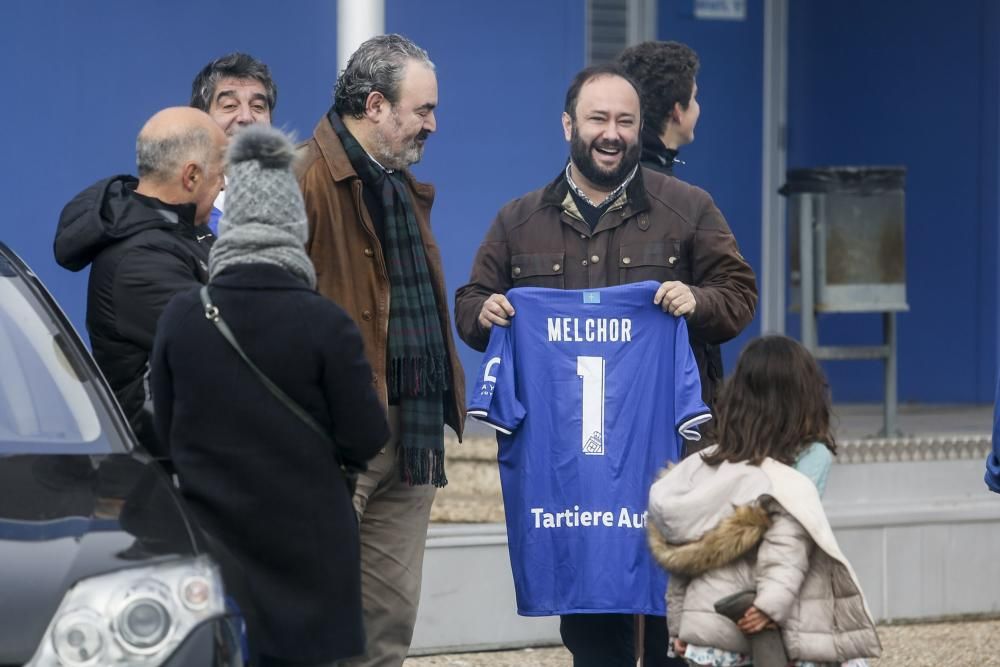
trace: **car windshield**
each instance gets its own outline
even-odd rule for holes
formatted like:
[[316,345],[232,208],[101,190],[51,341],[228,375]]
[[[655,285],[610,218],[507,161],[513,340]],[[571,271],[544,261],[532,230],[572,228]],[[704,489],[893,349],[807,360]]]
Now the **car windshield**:
[[64,326],[47,305],[40,300],[17,266],[0,254],[0,454],[41,453],[68,453],[95,454],[125,451],[128,447],[119,435],[108,410],[106,393],[94,383],[103,381],[80,358],[86,353],[74,331]]

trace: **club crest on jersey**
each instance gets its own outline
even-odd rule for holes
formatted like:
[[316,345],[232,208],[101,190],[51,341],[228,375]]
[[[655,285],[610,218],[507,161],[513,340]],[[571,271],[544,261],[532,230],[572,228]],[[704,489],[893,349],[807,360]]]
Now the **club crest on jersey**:
[[605,453],[602,435],[599,431],[595,431],[583,442],[583,453],[587,455],[604,455]]

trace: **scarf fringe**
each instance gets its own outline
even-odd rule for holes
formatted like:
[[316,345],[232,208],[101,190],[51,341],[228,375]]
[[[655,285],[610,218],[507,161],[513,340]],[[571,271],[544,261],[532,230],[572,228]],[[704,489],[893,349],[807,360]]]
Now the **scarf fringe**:
[[427,396],[442,393],[448,389],[448,365],[444,357],[438,356],[426,357],[422,356],[397,359],[390,359],[387,379],[389,395],[394,398],[404,397]]
[[421,485],[430,483],[440,489],[448,484],[444,467],[444,450],[433,450],[421,448],[404,448],[401,472],[402,479],[411,486]]

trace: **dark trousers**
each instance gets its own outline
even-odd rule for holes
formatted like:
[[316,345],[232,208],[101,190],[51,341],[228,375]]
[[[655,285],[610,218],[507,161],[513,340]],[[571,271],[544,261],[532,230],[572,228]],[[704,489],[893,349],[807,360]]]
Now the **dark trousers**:
[[[573,656],[573,667],[635,667],[636,663],[634,615],[624,614],[575,614],[560,616],[560,632],[563,643]],[[644,667],[686,667],[687,663],[682,659],[666,657],[668,641],[666,619],[658,616],[645,616],[645,625],[643,649],[644,655]]]

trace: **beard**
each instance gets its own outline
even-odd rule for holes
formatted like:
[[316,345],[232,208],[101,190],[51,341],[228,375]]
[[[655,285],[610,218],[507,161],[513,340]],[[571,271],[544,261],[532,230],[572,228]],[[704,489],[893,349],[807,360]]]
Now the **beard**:
[[373,148],[379,163],[388,169],[401,170],[417,163],[421,160],[424,147],[424,143],[430,132],[423,129],[413,136],[401,138],[402,126],[395,109],[392,113],[393,131],[394,136],[390,137],[381,127],[375,126],[373,134],[374,144]]
[[[572,161],[582,175],[596,187],[613,189],[620,185],[640,161],[640,145],[638,141],[629,145],[621,140],[603,140],[596,139],[588,145],[582,139],[575,124],[572,128],[570,145]],[[592,156],[592,150],[598,148],[622,151],[622,157],[618,166],[610,170],[605,169],[596,163]]]

